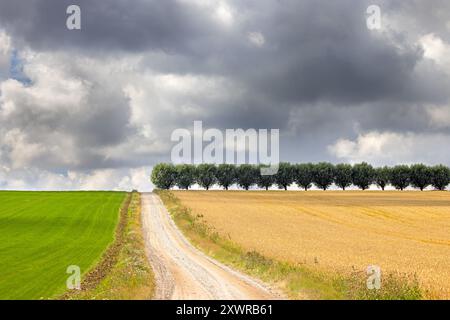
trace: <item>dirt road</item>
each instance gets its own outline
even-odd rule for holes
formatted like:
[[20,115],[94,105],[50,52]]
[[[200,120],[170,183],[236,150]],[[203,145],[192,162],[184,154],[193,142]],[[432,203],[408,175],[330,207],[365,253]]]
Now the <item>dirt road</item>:
[[157,285],[155,299],[193,299],[276,299],[280,298],[266,286],[255,280],[215,261],[192,246],[177,228],[166,209],[157,195],[150,193],[142,194],[142,214],[144,234],[147,252],[151,264],[154,271]]

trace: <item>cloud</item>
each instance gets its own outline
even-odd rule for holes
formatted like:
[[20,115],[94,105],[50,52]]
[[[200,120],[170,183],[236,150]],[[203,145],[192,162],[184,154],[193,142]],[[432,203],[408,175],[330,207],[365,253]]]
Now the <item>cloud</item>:
[[[434,0],[432,6],[415,0],[405,3],[389,0],[380,1],[383,29],[376,32],[366,29],[366,10],[372,1],[263,0],[259,1],[211,0],[145,0],[77,1],[82,11],[82,30],[74,32],[65,28],[67,0],[31,0],[24,3],[0,2],[0,69],[0,166],[9,170],[4,176],[9,186],[52,186],[88,188],[127,188],[134,185],[144,185],[144,169],[159,161],[169,160],[171,146],[170,134],[176,128],[191,128],[194,120],[202,120],[206,128],[281,129],[282,160],[299,161],[350,161],[391,162],[438,161],[450,164],[450,155],[440,144],[446,142],[449,134],[450,74],[448,55],[450,39],[448,1]],[[12,51],[16,53],[23,73],[22,77],[9,78]]]
[[141,167],[130,169],[102,169],[83,172],[71,171],[64,173],[57,173],[49,171],[32,168],[23,168],[15,170],[5,167],[0,167],[0,187],[4,190],[47,190],[51,191],[92,190],[121,190],[130,191],[134,189],[144,191],[152,190],[153,186],[149,178],[151,171],[151,167]]
[[224,25],[229,27],[233,25],[234,21],[234,13],[233,15],[232,9],[225,1],[221,1],[215,9],[215,15],[218,20]]
[[427,109],[428,115],[430,119],[431,124],[435,127],[440,128],[450,128],[450,106],[429,106]]
[[450,44],[445,42],[434,34],[430,33],[420,38],[419,42],[423,46],[424,50],[424,57],[432,60],[439,66],[446,69],[450,73]]
[[355,140],[340,139],[328,147],[328,151],[338,159],[355,163],[365,161],[377,165],[392,165],[406,163],[423,162],[429,164],[447,163],[448,159],[446,154],[439,151],[450,142],[450,135],[438,134],[423,134],[405,133],[383,132],[369,132],[364,134],[360,134]]
[[263,35],[261,33],[257,32],[249,32],[248,35],[249,41],[253,44],[258,47],[262,47],[265,43],[265,39]]
[[8,76],[9,72],[10,65],[11,49],[11,40],[9,36],[3,31],[0,28],[0,80],[4,79]]
[[[228,99],[227,92],[232,91],[237,95],[240,88],[235,88],[225,79],[199,75],[162,74],[148,70],[139,70],[140,56],[130,56],[120,59],[103,59],[80,56],[73,57],[64,53],[38,53],[30,50],[23,53],[24,69],[31,82],[29,86],[11,78],[0,83],[0,151],[1,163],[14,170],[25,167],[60,174],[66,172],[92,172],[95,186],[103,188],[101,181],[119,181],[120,186],[125,186],[128,180],[107,177],[128,168],[140,167],[154,163],[161,155],[170,153],[170,134],[173,128],[192,125],[191,118],[202,118],[215,112],[211,105],[224,103]],[[88,188],[92,185],[85,183],[76,183],[81,188]],[[111,78],[111,72],[120,72],[121,77]],[[148,174],[142,179],[149,180]],[[137,179],[135,174],[130,182]],[[60,181],[49,175],[55,181]]]
[[[25,72],[31,80],[30,86],[11,79],[0,82],[0,124],[0,128],[3,152],[11,163],[34,166],[47,169],[70,168],[97,168],[102,165],[109,165],[102,152],[102,148],[120,143],[134,130],[128,126],[129,116],[128,100],[121,90],[121,87],[108,80],[108,71],[104,68],[114,68],[104,63],[94,66],[95,61],[73,58],[67,55],[41,54],[29,52],[25,59]],[[21,152],[13,153],[17,146],[12,146],[4,139],[13,133],[20,138],[20,143],[27,149],[38,146],[39,151],[30,156],[19,158]],[[8,147],[13,151],[8,153]]]

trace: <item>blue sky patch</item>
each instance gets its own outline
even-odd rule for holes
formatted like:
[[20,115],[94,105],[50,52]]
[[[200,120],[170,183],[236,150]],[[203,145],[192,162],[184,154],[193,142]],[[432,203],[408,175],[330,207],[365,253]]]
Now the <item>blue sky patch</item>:
[[24,72],[24,61],[21,59],[19,54],[17,50],[13,50],[11,54],[10,67],[10,78],[14,79],[24,84],[25,85],[30,85],[32,80],[28,78]]

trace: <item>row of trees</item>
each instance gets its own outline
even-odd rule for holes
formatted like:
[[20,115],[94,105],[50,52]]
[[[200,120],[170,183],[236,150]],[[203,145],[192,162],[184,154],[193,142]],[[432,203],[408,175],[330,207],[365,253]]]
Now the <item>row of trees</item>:
[[334,184],[344,190],[353,185],[363,190],[368,189],[373,183],[383,190],[390,184],[398,190],[403,190],[410,186],[422,190],[430,186],[438,190],[445,190],[450,183],[450,169],[446,166],[440,165],[431,167],[421,164],[375,168],[366,163],[352,165],[348,164],[341,164],[335,165],[323,162],[315,164],[309,163],[300,164],[280,163],[277,175],[265,176],[260,174],[262,166],[245,164],[239,166],[228,164],[215,165],[211,164],[190,165],[186,164],[176,165],[161,163],[155,166],[152,172],[151,180],[158,189],[170,189],[176,186],[181,189],[188,189],[196,183],[206,190],[216,184],[226,189],[235,184],[246,190],[254,186],[267,190],[274,185],[285,190],[295,182],[300,189],[309,190],[313,185],[325,191]]

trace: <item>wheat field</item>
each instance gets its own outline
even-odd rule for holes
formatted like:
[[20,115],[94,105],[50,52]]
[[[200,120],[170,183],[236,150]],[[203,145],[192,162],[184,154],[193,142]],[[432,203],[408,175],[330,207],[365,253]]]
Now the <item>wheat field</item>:
[[222,235],[228,237],[247,250],[255,250],[271,258],[295,263],[310,264],[317,268],[332,272],[346,273],[356,269],[363,271],[370,265],[380,266],[383,273],[388,272],[403,273],[416,276],[430,298],[450,298],[450,192],[344,191],[311,191],[307,192],[259,191],[174,191],[175,195],[196,214],[200,215]]

